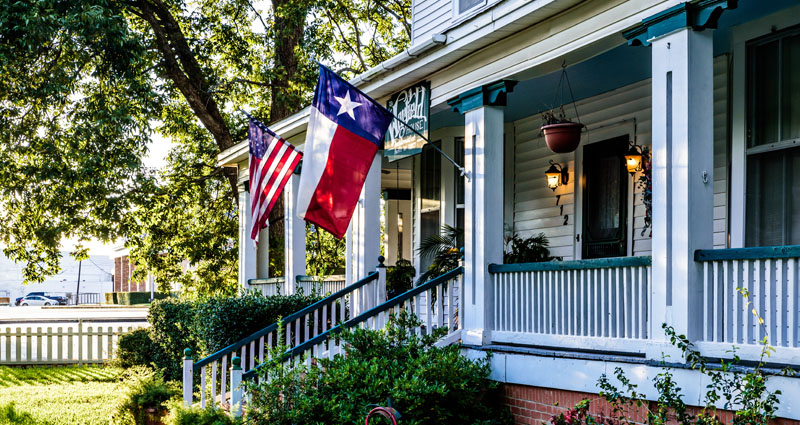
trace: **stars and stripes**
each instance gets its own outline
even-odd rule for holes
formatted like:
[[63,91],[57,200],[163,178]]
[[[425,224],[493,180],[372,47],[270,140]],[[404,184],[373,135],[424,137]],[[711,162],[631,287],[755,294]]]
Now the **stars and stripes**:
[[294,148],[291,144],[278,136],[264,125],[251,117],[249,123],[249,181],[252,222],[251,239],[257,241],[260,230],[267,226],[269,214],[289,179],[302,158],[302,153]]

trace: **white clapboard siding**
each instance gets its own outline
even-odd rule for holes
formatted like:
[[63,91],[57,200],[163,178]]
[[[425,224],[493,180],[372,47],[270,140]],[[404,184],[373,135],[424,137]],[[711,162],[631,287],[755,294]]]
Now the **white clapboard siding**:
[[[524,237],[534,234],[543,233],[550,239],[551,254],[569,260],[573,259],[575,248],[575,187],[576,153],[554,154],[547,147],[540,133],[541,117],[537,114],[515,122],[515,127],[514,230]],[[647,79],[576,103],[582,122],[589,127],[588,137],[584,132],[581,145],[623,135],[632,136],[634,116],[637,124],[637,142],[643,146],[650,146],[651,110],[651,83]],[[641,189],[634,185],[634,200],[631,209],[634,219],[634,238],[633,255],[650,255],[650,230],[641,235],[644,222],[644,208],[641,197]],[[545,186],[544,172],[549,165],[550,160],[567,165],[570,177],[568,184],[560,187],[554,192]],[[594,138],[595,134],[602,138]]]
[[412,33],[413,37],[412,44],[413,45],[427,41],[434,34],[443,30],[451,21],[453,12],[452,9],[452,0],[414,0],[412,7]]
[[[544,233],[550,240],[552,255],[563,256],[565,260],[573,259],[575,248],[575,220],[576,206],[575,185],[576,153],[554,154],[547,147],[540,133],[541,119],[538,113],[515,122],[514,181],[514,231],[525,237],[533,234]],[[576,103],[583,123],[588,127],[588,137],[585,132],[580,146],[622,135],[632,135],[633,129],[632,118],[636,117],[637,143],[643,146],[651,146],[651,80],[647,79]],[[726,248],[727,241],[727,56],[719,56],[714,59],[714,216],[713,228],[715,248]],[[651,255],[651,230],[644,228],[645,209],[642,196],[642,188],[636,183],[641,174],[634,176],[634,192],[633,203],[629,210],[633,218],[633,256]],[[544,171],[548,168],[550,160],[567,165],[569,173],[569,183],[560,187],[554,192],[545,186]]]
[[715,249],[727,247],[728,185],[728,154],[727,150],[728,130],[728,75],[727,71],[729,58],[727,54],[714,58],[714,175],[713,245]]

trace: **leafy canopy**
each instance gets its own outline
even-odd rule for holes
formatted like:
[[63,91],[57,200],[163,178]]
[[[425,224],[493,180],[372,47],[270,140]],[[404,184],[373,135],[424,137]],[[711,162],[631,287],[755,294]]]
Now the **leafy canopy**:
[[[80,240],[73,255],[86,255],[81,243],[92,237],[107,241],[124,237],[139,275],[150,271],[162,285],[177,281],[200,292],[229,292],[236,270],[238,197],[236,171],[217,167],[215,155],[247,137],[244,117],[235,111],[244,108],[265,123],[283,118],[307,104],[316,79],[316,61],[324,62],[350,77],[390,57],[407,45],[410,33],[410,0],[274,0],[265,8],[245,0],[0,0],[0,159],[0,241],[10,259],[27,262],[23,277],[30,282],[57,273],[60,242],[68,237]],[[164,170],[149,170],[141,163],[155,134],[175,144]]]

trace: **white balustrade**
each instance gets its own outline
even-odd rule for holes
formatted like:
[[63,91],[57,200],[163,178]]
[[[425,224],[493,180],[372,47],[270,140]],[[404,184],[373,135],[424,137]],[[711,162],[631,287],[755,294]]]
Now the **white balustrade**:
[[[715,250],[698,250],[694,258],[702,264],[703,282],[703,309],[701,318],[703,325],[702,341],[706,343],[700,345],[708,355],[717,354],[722,350],[730,351],[732,344],[740,347],[743,358],[755,359],[761,356],[762,343],[765,342],[778,349],[777,358],[792,362],[800,359],[800,350],[782,350],[800,347],[800,286],[798,282],[798,260],[800,256],[800,246],[774,247]],[[719,345],[714,351],[714,343]]]
[[[243,373],[252,370],[269,358],[273,350],[278,346],[281,335],[287,348],[294,348],[367,310],[371,309],[385,300],[385,273],[374,272],[364,279],[338,291],[307,307],[284,318],[281,322],[273,324],[207,357],[192,364],[194,370],[199,370],[200,382],[200,407],[214,406],[227,402],[231,398],[229,383],[233,357],[239,357]],[[196,385],[194,376],[184,383],[184,389]],[[379,294],[383,294],[383,299],[379,299]]]
[[500,265],[491,265],[489,271],[493,274],[494,294],[494,323],[492,338],[496,342],[516,343],[543,346],[630,351],[644,351],[644,344],[628,344],[628,340],[648,339],[650,263],[650,257],[623,257],[619,258],[558,262]]

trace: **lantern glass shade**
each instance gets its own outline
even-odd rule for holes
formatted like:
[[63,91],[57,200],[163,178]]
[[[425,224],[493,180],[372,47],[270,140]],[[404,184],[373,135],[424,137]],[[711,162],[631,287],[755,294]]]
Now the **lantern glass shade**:
[[641,170],[642,154],[637,152],[633,149],[625,155],[625,160],[627,169],[629,173],[633,174]]
[[562,170],[557,169],[555,165],[551,165],[549,169],[546,171],[545,176],[546,174],[547,187],[554,191],[557,187],[561,185],[562,175]]

